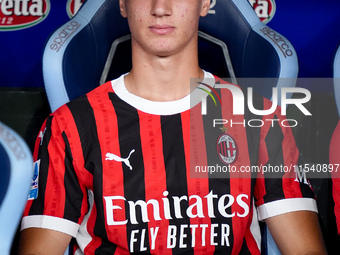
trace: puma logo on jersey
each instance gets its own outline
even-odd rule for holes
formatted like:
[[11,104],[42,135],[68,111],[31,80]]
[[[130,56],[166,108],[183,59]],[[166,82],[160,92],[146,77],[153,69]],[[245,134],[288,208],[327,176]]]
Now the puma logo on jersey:
[[42,131],[40,131],[38,136],[41,140],[40,141],[40,145],[42,145],[45,133],[47,128],[45,127],[46,128]]
[[135,152],[135,149],[132,149],[129,154],[127,158],[122,158],[112,153],[106,153],[106,157],[105,160],[120,162],[124,162],[126,166],[130,168],[131,171],[132,169],[132,167],[130,163],[129,159],[132,153]]

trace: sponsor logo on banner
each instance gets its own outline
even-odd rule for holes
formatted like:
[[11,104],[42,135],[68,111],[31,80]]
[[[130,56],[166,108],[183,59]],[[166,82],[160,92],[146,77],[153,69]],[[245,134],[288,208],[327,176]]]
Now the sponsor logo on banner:
[[50,10],[50,1],[48,0],[0,0],[0,31],[9,31],[18,30],[34,26],[41,22],[47,17]]
[[262,22],[266,24],[267,23],[272,19],[275,13],[276,9],[276,5],[274,0],[248,0],[251,5],[255,11],[257,15],[261,20]]
[[78,11],[82,5],[85,1],[86,0],[68,0],[66,10],[67,8],[67,13],[70,19],[71,18],[78,12]]

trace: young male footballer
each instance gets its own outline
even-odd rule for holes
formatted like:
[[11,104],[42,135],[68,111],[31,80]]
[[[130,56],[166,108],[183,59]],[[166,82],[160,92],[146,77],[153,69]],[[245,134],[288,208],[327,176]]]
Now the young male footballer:
[[[207,175],[200,178],[191,177],[190,164],[206,165],[211,155],[223,155],[220,162],[226,166],[274,165],[296,165],[299,157],[291,129],[278,124],[267,123],[258,129],[240,125],[219,130],[214,140],[221,136],[220,148],[208,149],[204,144],[209,142],[204,131],[208,124],[202,114],[200,104],[190,106],[190,78],[198,78],[202,83],[213,87],[218,78],[200,68],[198,61],[198,19],[208,14],[211,0],[119,0],[121,15],[127,18],[131,32],[132,54],[132,68],[130,72],[61,107],[49,116],[42,127],[34,155],[39,171],[38,195],[28,202],[22,222],[20,255],[63,254],[72,239],[74,254],[240,254],[260,254],[261,238],[258,220],[266,222],[282,254],[326,254],[320,231],[314,195],[307,183],[297,181],[293,172],[287,172],[275,178],[264,178],[259,175],[237,176],[227,172],[224,178],[211,178]],[[242,116],[232,116],[232,96],[229,90],[221,90],[220,117],[241,122],[250,117],[247,112]],[[257,97],[257,104],[267,108],[270,102]],[[281,119],[280,112],[274,112],[271,117]]]

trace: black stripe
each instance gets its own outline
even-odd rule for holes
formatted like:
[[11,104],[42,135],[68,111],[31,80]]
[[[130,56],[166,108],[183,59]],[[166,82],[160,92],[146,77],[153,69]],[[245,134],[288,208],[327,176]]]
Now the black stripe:
[[[277,167],[284,166],[283,148],[282,147],[283,134],[281,128],[277,122],[269,129],[269,130],[266,136],[265,141],[268,153],[269,160],[266,165],[267,167],[272,166],[272,167],[279,166]],[[265,184],[266,194],[264,197],[264,203],[271,202],[271,201],[285,198],[283,190],[282,182],[282,178],[281,178],[284,173],[282,170],[277,173],[265,173]],[[272,119],[277,119],[276,114]]]
[[[220,160],[217,149],[217,141],[219,137],[223,132],[220,128],[224,127],[220,125],[213,127],[213,119],[223,119],[222,112],[222,107],[218,102],[217,107],[211,97],[207,96],[207,114],[203,116],[204,132],[206,146],[207,160],[207,166],[214,166],[218,165],[222,167],[226,164]],[[214,193],[212,194],[217,196],[217,198],[213,198],[214,218],[211,218],[211,224],[218,224],[214,231],[217,233],[222,233],[221,224],[228,224],[230,232],[229,239],[230,245],[232,246],[234,241],[233,234],[232,222],[231,218],[227,219],[220,214],[218,210],[218,198],[226,194],[230,194],[230,176],[229,172],[217,172],[209,175],[209,191]],[[231,254],[231,247],[217,245],[215,248],[214,254]],[[229,214],[231,214],[231,206],[225,211]],[[217,90],[217,91],[221,98],[221,90]],[[229,128],[229,123],[225,126]]]
[[[226,218],[221,215],[218,210],[218,201],[222,196],[226,194],[230,194],[230,178],[210,178],[209,181],[209,185],[210,191],[212,191],[214,195],[218,195],[216,196],[218,197],[213,199],[213,205],[215,218],[211,218],[211,224],[218,224],[218,228],[215,228],[215,233],[221,233],[222,231],[221,224],[225,224],[229,225],[229,230],[230,232],[228,240],[229,239],[230,246],[220,246],[222,245],[215,246],[215,249],[214,254],[231,254],[233,245],[234,243],[234,239],[232,223],[232,218]],[[225,210],[228,214],[232,214],[231,206]],[[229,202],[227,201],[224,203],[226,204]],[[218,240],[217,238],[215,241]]]
[[[251,253],[247,245],[246,240],[244,237],[243,243],[241,249],[239,253],[239,255],[251,255]],[[256,213],[255,211],[254,213]]]
[[[123,163],[124,187],[124,195],[127,201],[132,201],[133,203],[140,201],[147,202],[145,196],[144,166],[141,142],[140,131],[139,116],[137,110],[121,100],[114,94],[110,94],[110,98],[115,109],[117,117],[120,149],[121,157],[126,158],[134,148],[135,152],[131,156],[129,160],[131,165],[133,168],[132,170]],[[147,222],[143,222],[140,206],[136,205],[135,208],[137,224],[131,222],[130,213],[130,208],[133,208],[127,202],[126,211],[128,222],[126,226],[127,230],[127,241],[129,248],[133,237],[132,235],[134,230],[138,232],[133,235],[138,241],[133,242],[133,251],[139,253],[141,245],[147,249],[145,252],[150,253],[149,241],[148,224]],[[144,242],[141,244],[141,237],[144,230]]]
[[[315,194],[311,188],[310,188],[309,184],[306,184],[303,180],[301,183],[300,181],[300,185],[302,196],[304,197],[311,198],[315,198]],[[299,166],[303,166],[304,165],[304,161],[301,152],[298,159],[298,164]],[[308,179],[307,181],[309,182]]]
[[81,215],[81,209],[82,205],[83,195],[79,182],[77,175],[73,167],[73,159],[68,139],[64,131],[62,134],[65,144],[65,174],[64,178],[65,194],[66,195],[65,200],[65,205],[64,218],[72,221],[77,223]]
[[49,116],[46,121],[46,129],[42,132],[44,132],[42,143],[39,148],[38,151],[38,159],[40,159],[39,179],[38,182],[38,195],[37,199],[34,200],[30,209],[29,215],[42,215],[44,211],[45,197],[45,192],[46,188],[47,180],[49,165],[48,144],[49,144],[51,137],[51,126],[53,118],[53,116]]
[[[183,200],[180,202],[181,214],[182,218],[175,217],[175,211],[174,204],[170,202],[170,209],[174,218],[169,221],[169,225],[177,225],[176,246],[173,250],[174,255],[182,253],[189,254],[193,254],[193,250],[191,247],[191,241],[190,220],[186,213],[186,209],[189,207],[188,194],[187,178],[189,178],[186,173],[186,162],[185,157],[183,136],[181,115],[179,114],[169,116],[162,116],[161,120],[163,144],[164,162],[165,160],[166,180],[167,190],[169,193],[169,197],[179,197],[186,196],[187,200]],[[184,232],[188,236],[184,241],[186,248],[180,249],[179,238],[180,234],[180,226],[186,226],[187,226]]]

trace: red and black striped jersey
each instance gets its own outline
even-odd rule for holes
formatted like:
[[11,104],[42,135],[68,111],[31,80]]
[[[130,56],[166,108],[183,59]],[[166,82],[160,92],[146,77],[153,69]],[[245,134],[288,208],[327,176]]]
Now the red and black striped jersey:
[[[78,254],[118,254],[141,253],[164,254],[260,254],[260,233],[258,221],[287,212],[299,210],[316,210],[314,196],[308,184],[295,177],[293,171],[279,171],[278,175],[273,176],[248,170],[254,167],[289,167],[298,163],[299,155],[291,129],[282,125],[280,112],[276,111],[269,116],[255,116],[246,109],[244,115],[234,115],[232,111],[232,95],[228,89],[219,90],[222,106],[217,106],[208,98],[207,106],[213,110],[204,116],[201,105],[190,106],[190,95],[180,100],[168,102],[154,102],[136,96],[127,91],[124,84],[124,76],[100,86],[88,94],[66,104],[50,115],[45,122],[38,137],[34,155],[38,171],[38,196],[28,201],[22,222],[22,229],[33,227],[47,228],[63,232],[76,238]],[[257,96],[253,103],[259,109],[268,109],[270,102]],[[223,127],[211,125],[215,119],[223,120]],[[216,79],[210,74],[205,72],[205,79],[210,78]],[[262,124],[254,128],[256,121]],[[266,121],[265,118],[278,121]]]

